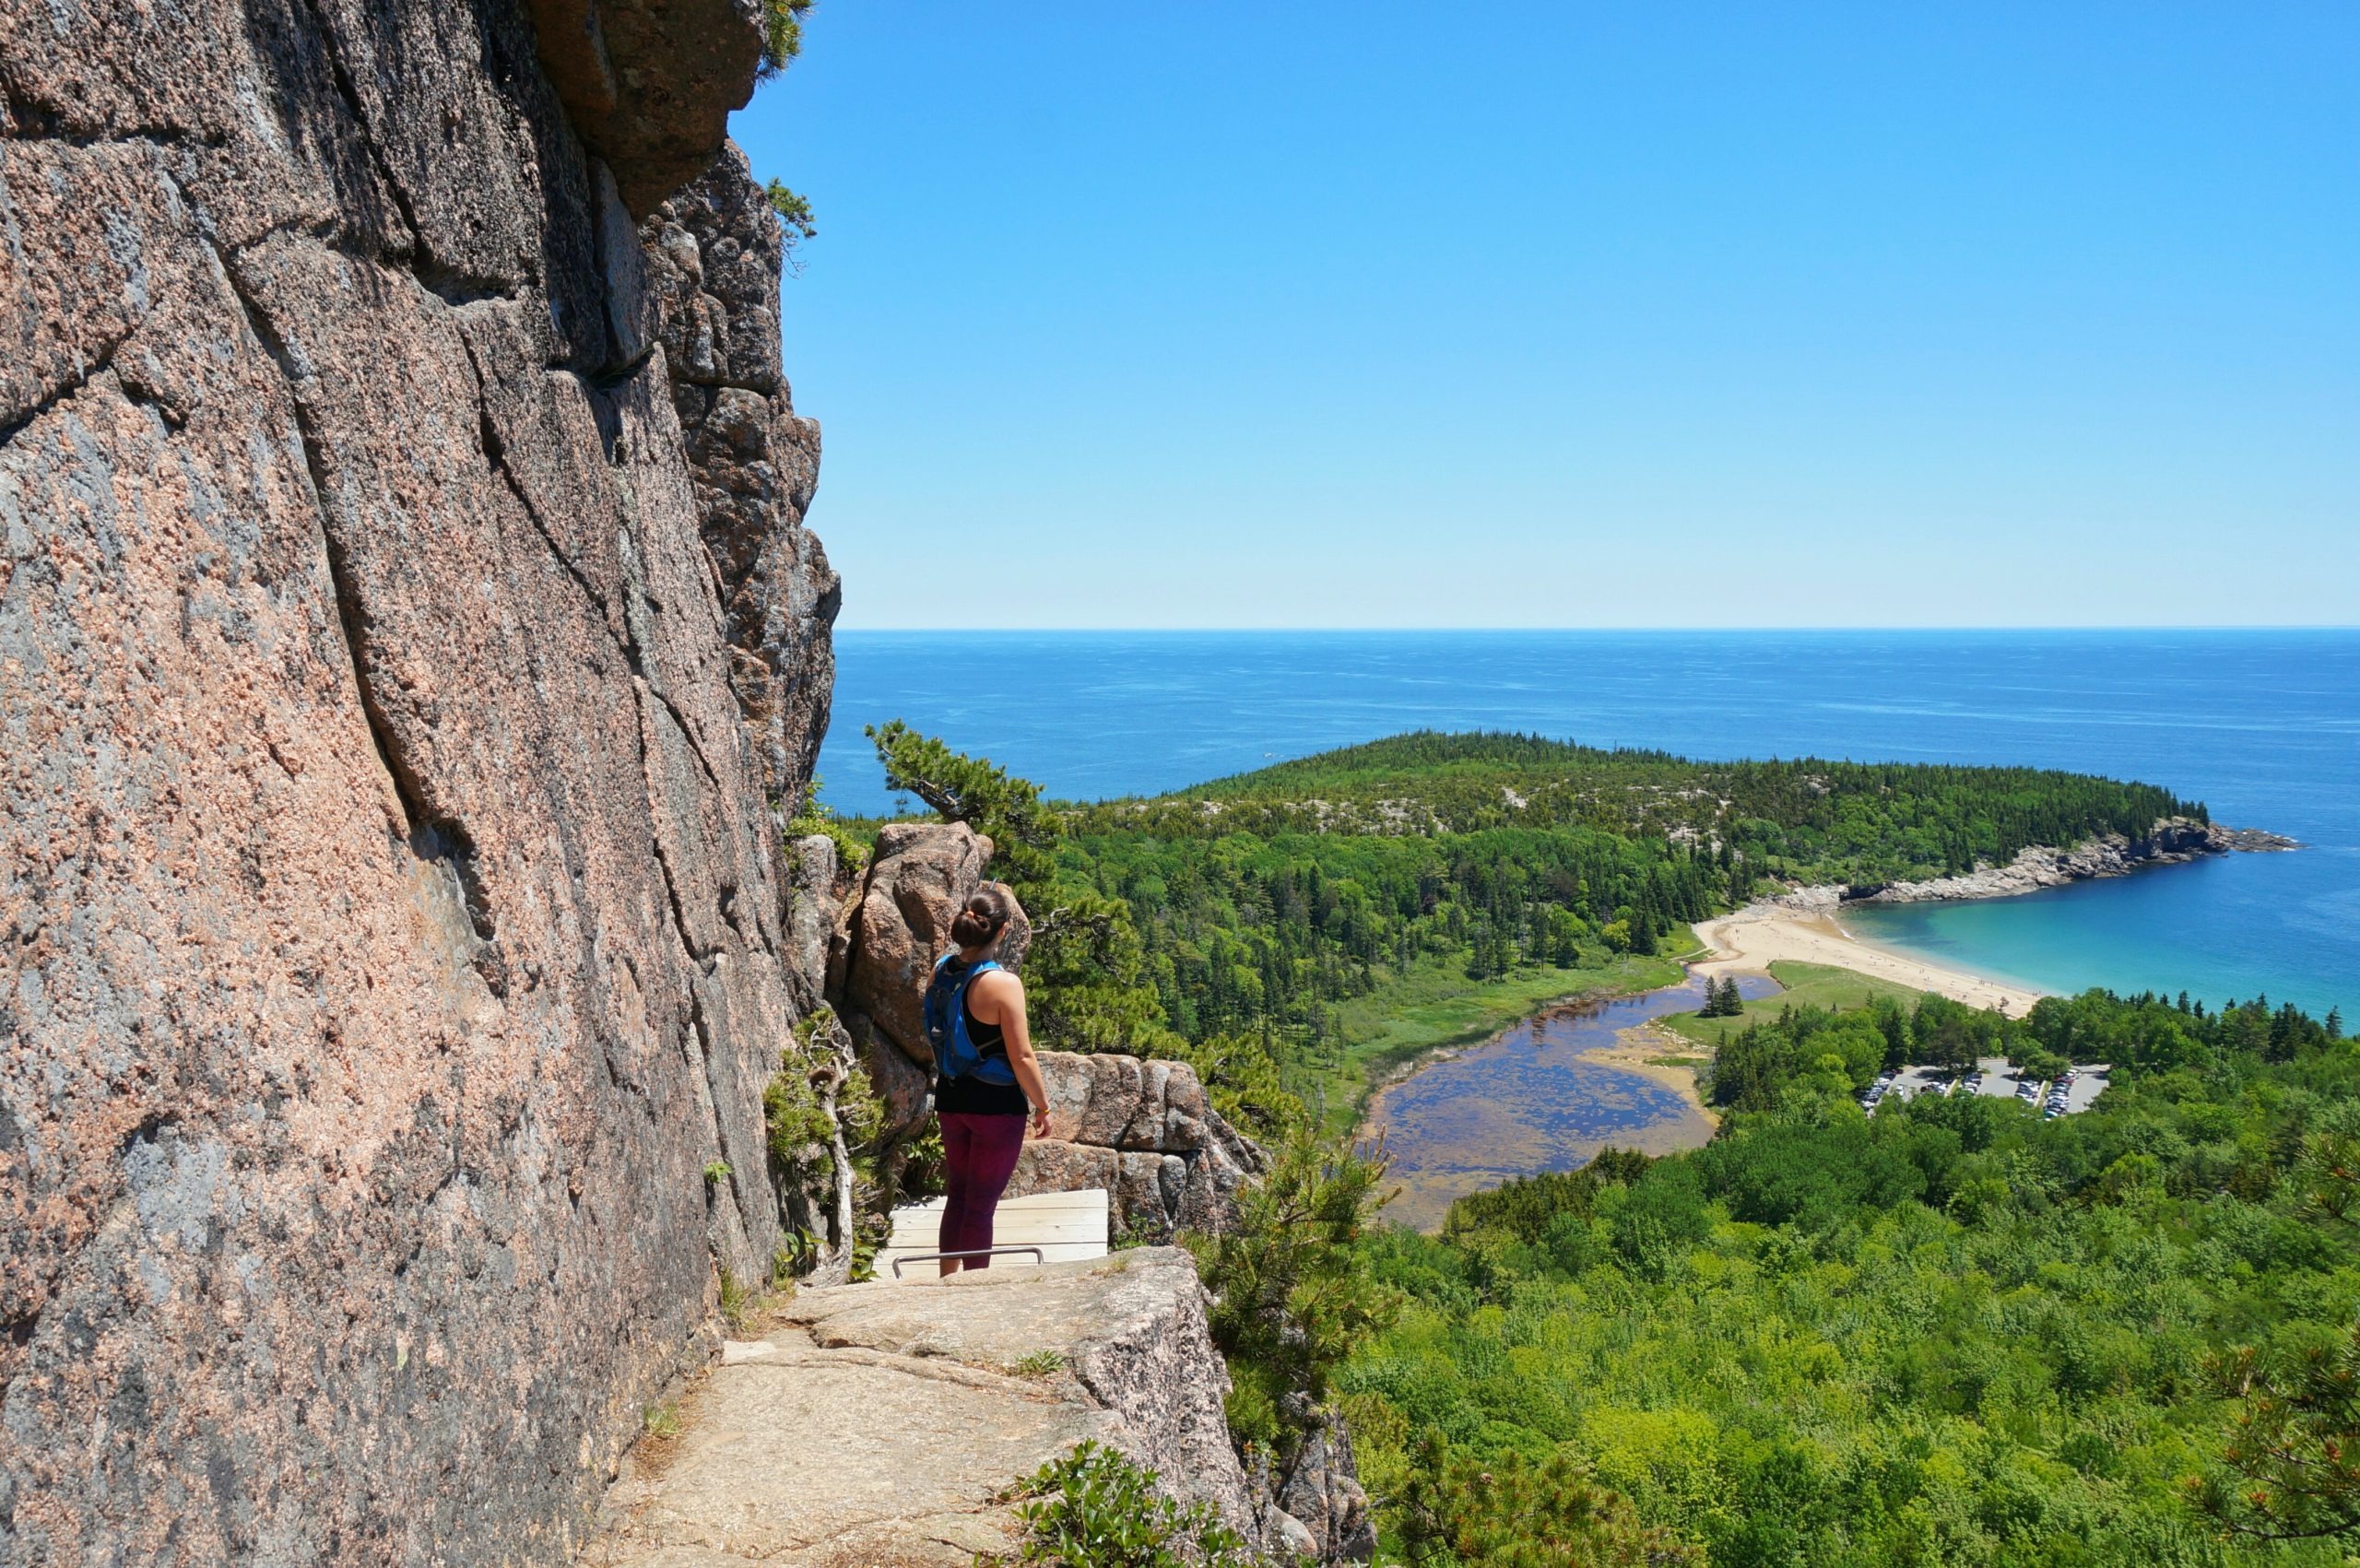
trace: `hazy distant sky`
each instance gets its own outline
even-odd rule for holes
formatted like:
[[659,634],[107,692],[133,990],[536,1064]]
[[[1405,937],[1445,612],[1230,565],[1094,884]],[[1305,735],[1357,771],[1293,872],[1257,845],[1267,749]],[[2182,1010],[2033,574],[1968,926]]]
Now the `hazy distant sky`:
[[1382,4],[820,0],[800,61],[734,122],[756,168],[811,198],[820,231],[785,290],[785,360],[799,409],[823,422],[826,452],[812,522],[845,578],[845,626],[1491,626],[2350,623],[2360,620],[2360,4]]

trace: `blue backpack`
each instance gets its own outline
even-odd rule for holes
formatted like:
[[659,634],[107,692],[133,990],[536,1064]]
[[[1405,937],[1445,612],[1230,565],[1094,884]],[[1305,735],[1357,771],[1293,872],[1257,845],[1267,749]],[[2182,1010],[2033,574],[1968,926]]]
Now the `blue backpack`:
[[926,994],[923,1017],[939,1076],[947,1079],[971,1078],[992,1085],[1013,1085],[1017,1080],[1004,1050],[986,1055],[976,1046],[968,1031],[964,1000],[966,988],[977,975],[1002,967],[995,961],[986,961],[954,974],[950,967],[952,955],[947,954],[937,962]]

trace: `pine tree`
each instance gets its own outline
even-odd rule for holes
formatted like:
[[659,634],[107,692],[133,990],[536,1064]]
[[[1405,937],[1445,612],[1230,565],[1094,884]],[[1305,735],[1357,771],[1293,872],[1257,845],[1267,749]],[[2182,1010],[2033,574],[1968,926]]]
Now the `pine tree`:
[[2331,1041],[2342,1040],[2343,1033],[2343,1025],[2339,1008],[2331,1007],[2324,1020],[2324,1024],[2328,1038]]
[[1734,978],[1708,979],[1705,991],[1704,1002],[1697,1016],[1706,1018],[1736,1017],[1742,1011],[1743,1002]]

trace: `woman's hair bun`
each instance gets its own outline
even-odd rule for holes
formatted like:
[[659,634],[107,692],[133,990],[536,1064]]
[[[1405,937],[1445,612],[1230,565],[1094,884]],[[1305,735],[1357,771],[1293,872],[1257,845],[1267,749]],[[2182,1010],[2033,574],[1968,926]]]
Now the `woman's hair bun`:
[[950,931],[952,941],[962,949],[979,947],[994,938],[1009,922],[1010,915],[1007,895],[995,886],[987,885],[976,889],[952,921]]

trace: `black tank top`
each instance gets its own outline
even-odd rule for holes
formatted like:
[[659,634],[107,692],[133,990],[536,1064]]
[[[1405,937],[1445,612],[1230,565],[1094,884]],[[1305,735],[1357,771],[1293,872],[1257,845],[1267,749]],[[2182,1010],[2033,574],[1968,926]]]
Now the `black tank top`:
[[[1020,1084],[994,1084],[972,1076],[956,1079],[938,1077],[935,1089],[937,1113],[1028,1115],[1031,1104]],[[983,1056],[1005,1056],[1005,1032],[1001,1025],[984,1021],[973,1011],[971,988],[962,993],[961,1005],[970,1039]]]

